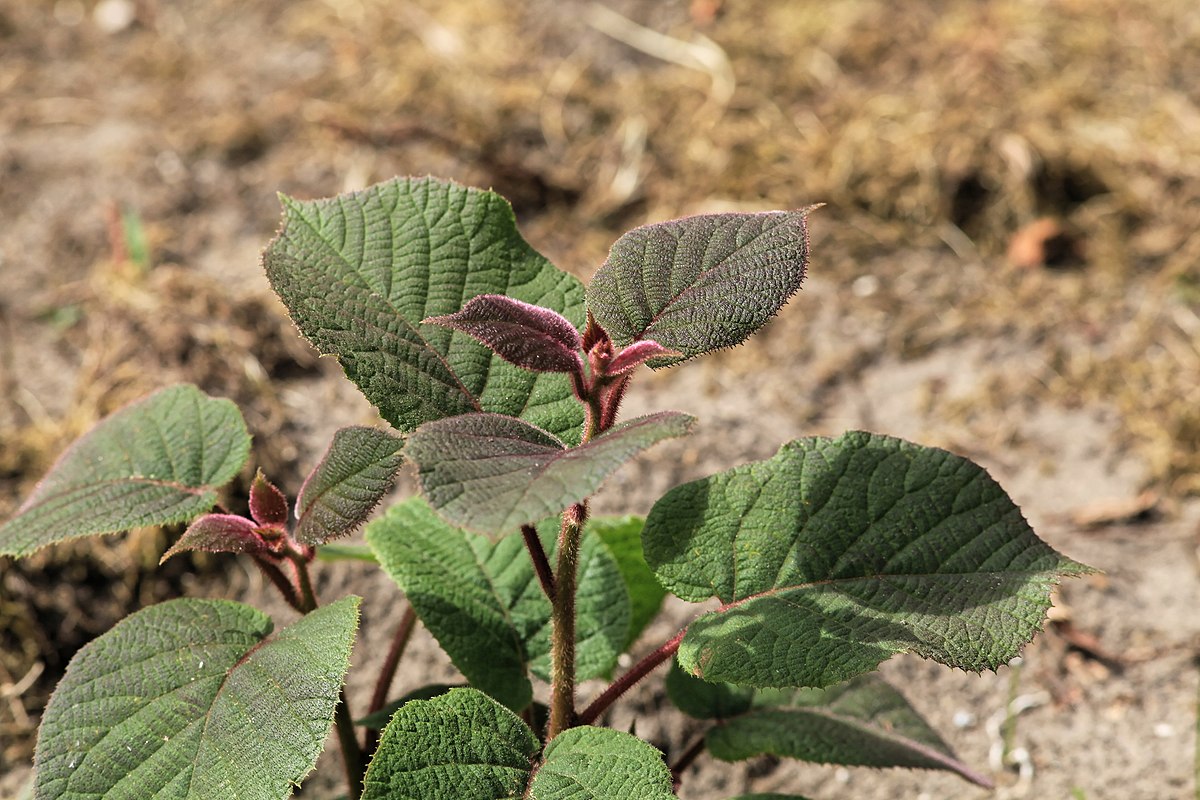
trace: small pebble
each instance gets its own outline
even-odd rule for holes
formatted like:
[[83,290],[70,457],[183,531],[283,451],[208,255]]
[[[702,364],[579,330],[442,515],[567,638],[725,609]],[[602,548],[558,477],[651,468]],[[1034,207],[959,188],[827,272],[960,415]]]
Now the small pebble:
[[1175,729],[1170,723],[1159,723],[1154,725],[1153,732],[1156,737],[1161,739],[1172,738],[1175,734]]
[[971,727],[975,725],[977,721],[976,715],[966,710],[960,710],[954,713],[952,723],[956,728],[963,729]]
[[861,298],[865,298],[873,295],[880,289],[880,281],[878,277],[874,275],[863,275],[855,279],[852,284],[852,291],[855,296]]

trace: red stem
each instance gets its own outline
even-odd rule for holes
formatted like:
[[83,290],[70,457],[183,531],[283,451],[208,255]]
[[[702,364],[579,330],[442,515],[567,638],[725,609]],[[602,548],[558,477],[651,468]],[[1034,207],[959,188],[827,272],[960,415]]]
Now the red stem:
[[553,602],[556,594],[554,575],[544,548],[535,528],[531,525],[523,525],[521,529],[525,544],[530,556],[538,578],[546,596]]
[[642,659],[607,688],[579,714],[576,721],[580,725],[590,725],[620,697],[653,670],[673,656],[678,649],[688,629],[684,628],[673,638]]
[[679,757],[671,767],[671,773],[674,791],[678,792],[681,785],[683,772],[695,762],[699,755],[703,753],[706,747],[706,736],[701,734]]
[[266,577],[273,583],[283,596],[286,602],[298,611],[303,611],[296,587],[283,573],[278,566],[259,553],[253,553],[252,557],[255,563]]

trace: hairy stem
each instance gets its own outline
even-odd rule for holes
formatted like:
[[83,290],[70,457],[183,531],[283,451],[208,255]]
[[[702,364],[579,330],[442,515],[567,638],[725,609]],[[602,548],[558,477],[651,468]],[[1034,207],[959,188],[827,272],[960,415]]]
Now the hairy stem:
[[261,554],[255,553],[251,555],[253,560],[260,570],[278,590],[288,604],[298,611],[302,610],[296,587],[284,574],[277,565]]
[[530,556],[538,578],[544,592],[548,599],[553,603],[555,599],[555,579],[547,555],[535,528],[531,525],[523,525],[521,529],[525,544]]
[[341,748],[347,783],[349,800],[357,800],[362,795],[365,766],[363,755],[355,735],[352,717],[349,711],[344,687],[341,692],[335,714],[336,727]]
[[587,515],[586,504],[576,504],[564,512],[558,545],[558,563],[555,579],[555,592],[552,611],[551,654],[551,701],[547,742],[575,723],[575,598],[578,561],[583,529]]
[[694,763],[697,758],[703,753],[706,747],[706,737],[702,734],[688,747],[670,767],[674,791],[678,792],[681,785],[683,772]]
[[303,613],[307,613],[318,608],[318,603],[312,585],[308,567],[308,563],[302,553],[289,549],[286,554],[294,567],[296,575],[300,604],[296,608]]
[[[372,714],[381,709],[386,704],[389,691],[399,664],[415,626],[417,618],[412,606],[408,605],[403,613],[394,633],[390,647],[379,673],[367,713]],[[365,735],[363,751],[368,756],[373,753],[377,745],[380,732],[374,729],[368,729]]]
[[654,669],[672,657],[678,649],[688,629],[684,628],[670,640],[643,658],[629,670],[611,684],[580,713],[576,722],[581,725],[590,725],[620,697]]

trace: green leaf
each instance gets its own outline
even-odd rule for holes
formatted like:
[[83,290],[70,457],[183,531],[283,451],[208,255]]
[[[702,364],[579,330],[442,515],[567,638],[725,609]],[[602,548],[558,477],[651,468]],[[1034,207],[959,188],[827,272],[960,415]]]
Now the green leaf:
[[641,536],[645,519],[635,516],[618,517],[598,517],[590,519],[586,527],[590,535],[594,534],[606,546],[618,565],[630,599],[630,624],[625,649],[633,644],[645,628],[657,615],[666,594],[653,572],[646,563],[643,553]]
[[798,289],[805,274],[808,255],[807,216],[811,208],[800,211],[701,215],[641,227],[624,234],[614,245],[607,260],[596,273],[587,290],[587,308],[618,344],[625,345],[645,338],[684,355],[650,360],[651,366],[662,367],[720,348],[738,345],[769,320]]
[[497,575],[488,567],[489,553],[487,542],[443,522],[421,498],[412,498],[389,508],[385,515],[367,525],[366,539],[386,573],[402,588],[420,620],[471,684],[510,708],[521,710],[533,699],[524,640],[532,631],[518,628],[512,609],[525,591],[523,583],[537,582],[531,567],[527,573]]
[[893,687],[872,674],[829,689],[761,693],[755,699],[757,708],[710,730],[706,738],[707,749],[717,758],[731,762],[765,754],[821,763],[858,766],[923,768],[951,771],[976,784],[990,789],[992,782],[960,761],[941,738]]
[[544,431],[516,418],[492,414],[473,414],[427,423],[409,437],[405,453],[417,465],[421,485],[432,506],[453,524],[486,533],[499,534],[558,515],[563,509],[592,495],[609,475],[640,452],[663,440],[688,434],[695,418],[678,412],[663,412],[622,423],[583,445],[569,449]]
[[531,730],[512,712],[480,692],[470,689],[453,689],[438,698],[408,702],[396,712],[382,734],[378,749],[366,774],[363,800],[497,800],[521,797],[528,782],[532,760],[541,746]]
[[389,422],[405,433],[428,421],[471,412],[486,411],[521,417],[571,443],[578,443],[584,414],[566,375],[534,374],[505,362],[466,334],[420,322],[428,317],[456,313],[472,298],[482,294],[499,294],[560,312],[578,329],[584,320],[582,284],[559,270],[522,240],[510,205],[497,194],[430,178],[402,178],[329,199],[302,202],[284,197],[284,226],[263,255],[267,276],[301,331],[322,353],[336,355],[348,376]]
[[543,762],[534,777],[527,796],[534,800],[675,800],[671,777],[660,752],[645,742],[629,734],[614,730],[584,726],[568,729],[553,739],[545,750]]
[[328,543],[318,547],[316,555],[317,560],[325,562],[334,562],[350,560],[357,561],[363,561],[371,563],[378,563],[376,556],[368,546],[358,544]]
[[367,772],[363,800],[626,800],[673,800],[670,775],[658,750],[630,735],[607,729],[580,727],[563,732],[546,748],[540,765],[535,761],[540,745],[532,731],[512,712],[474,689],[454,689],[432,700],[413,700],[398,710],[382,734],[378,751]]
[[665,681],[668,698],[680,711],[694,718],[721,720],[743,714],[751,708],[755,693],[753,687],[744,687],[726,683],[712,683],[690,675],[673,662]]
[[255,609],[231,601],[184,599],[169,601],[135,613],[80,650],[72,660],[44,715],[36,754],[37,796],[46,800],[155,797],[159,800],[207,800],[218,797],[240,800],[280,800],[311,770],[330,729],[357,625],[359,598],[349,597],[319,609],[272,636],[270,619]]
[[350,533],[364,522],[380,501],[392,488],[396,474],[402,462],[402,440],[384,430],[362,426],[352,426],[338,430],[322,459],[305,481],[297,499],[298,522],[294,537],[301,543],[315,545]]
[[1013,502],[982,468],[961,457],[883,436],[854,432],[833,440],[812,437],[787,444],[770,460],[747,465],[673,489],[656,504],[647,520],[644,536],[647,560],[665,587],[688,601],[718,598],[723,605],[692,623],[676,657],[686,670],[707,680],[758,686],[829,686],[868,671],[893,654],[906,651],[969,670],[994,669],[1014,657],[1042,626],[1052,586],[1061,576],[1082,574],[1090,570],[1058,554],[1034,534]]
[[[511,708],[521,711],[532,699],[529,669],[544,677],[548,672],[550,610],[520,536],[509,536],[495,542],[444,523],[421,498],[413,498],[394,506],[367,527],[367,539],[384,569],[405,592],[419,618],[471,684]],[[576,651],[577,678],[583,680],[608,674],[623,648],[629,625],[629,600],[614,558],[599,542],[586,537],[581,550],[577,596]],[[555,525],[542,526],[543,538],[553,544]]]
[[240,413],[231,401],[209,398],[192,385],[178,385],[157,392],[109,416],[67,450],[11,519],[0,527],[0,555],[26,556],[49,544],[87,535],[118,532],[135,527],[184,522],[211,509],[216,500],[216,489],[235,477],[249,456],[250,438]]

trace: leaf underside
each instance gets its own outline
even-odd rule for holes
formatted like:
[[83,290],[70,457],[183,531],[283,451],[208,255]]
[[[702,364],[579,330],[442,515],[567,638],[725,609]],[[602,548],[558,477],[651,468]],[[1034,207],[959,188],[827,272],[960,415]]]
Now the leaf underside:
[[582,344],[580,333],[570,321],[553,311],[499,295],[481,295],[474,298],[457,313],[426,319],[425,324],[436,324],[462,331],[477,339],[507,361],[523,368],[538,372],[582,372],[581,348]]
[[[512,535],[495,542],[447,524],[419,497],[398,504],[367,527],[367,540],[385,570],[403,590],[421,620],[471,684],[512,709],[523,710],[533,698],[529,672],[545,676],[548,672],[550,604],[544,595],[520,536]],[[585,537],[580,557],[577,598],[576,667],[580,681],[609,673],[623,648],[629,627],[629,600],[616,561],[600,542]],[[548,524],[542,535],[552,544],[555,525]]]
[[155,797],[161,800],[283,800],[313,767],[330,729],[357,624],[359,598],[350,597],[320,608],[272,636],[270,619],[257,610],[232,601],[184,599],[170,601],[136,612],[75,654],[44,715],[36,754],[37,796],[46,800],[82,800]]
[[865,675],[826,690],[761,690],[754,698],[755,709],[727,718],[723,724],[710,730],[706,737],[707,750],[715,757],[729,762],[766,754],[820,763],[854,766],[918,768],[951,771],[978,785],[989,787],[992,782],[963,763],[900,693],[876,675]]
[[692,622],[677,657],[687,671],[710,680],[757,686],[829,686],[868,671],[893,654],[906,651],[968,670],[994,669],[1014,657],[1042,626],[1052,586],[1061,576],[1083,574],[1089,569],[1061,556],[1036,536],[1011,500],[983,469],[960,456],[882,436],[852,431],[836,439],[806,438],[785,445],[775,457],[675,488],[659,501],[647,519],[644,541],[647,560],[665,587],[688,601],[718,598],[724,606]]
[[431,505],[446,519],[459,526],[493,535],[513,531],[525,524],[532,524],[557,515],[565,508],[592,495],[610,474],[643,450],[663,440],[688,434],[695,418],[678,412],[661,412],[622,423],[579,447],[568,449],[545,432],[515,418],[492,414],[470,414],[425,424],[407,439],[405,455],[416,464],[422,488]]
[[577,329],[584,320],[583,288],[577,279],[560,271],[528,245],[518,232],[511,207],[500,195],[430,178],[398,178],[360,191],[307,203],[284,197],[284,227],[263,254],[269,280],[303,334],[323,353],[337,356],[347,375],[392,425],[407,433],[424,422],[482,410],[521,417],[574,445],[578,440],[584,415],[566,375],[551,373],[535,374],[511,365],[463,332],[421,323],[425,318],[453,314],[479,294],[499,294],[561,312]]
[[250,438],[240,413],[231,401],[207,397],[194,386],[184,384],[163,389],[111,415],[73,444],[59,459],[12,519],[0,526],[0,555],[25,556],[49,544],[87,535],[118,532],[135,527],[183,522],[209,510],[216,501],[216,490],[237,475],[249,456]]
[[561,733],[545,750],[540,765],[534,766],[540,743],[521,719],[483,694],[472,689],[456,689],[434,699],[410,701],[398,710],[381,736],[378,752],[368,771],[363,800],[623,800],[668,800],[673,797],[670,774],[656,749],[628,734],[608,729],[577,727]]
[[620,237],[587,289],[587,308],[618,344],[625,345],[640,339],[652,340],[683,355],[650,360],[651,367],[665,366],[711,351],[737,345],[768,321],[798,289],[805,275],[808,253],[807,210],[700,215],[637,228]]
[[297,501],[298,523],[295,532],[296,541],[309,545],[322,544],[331,539],[349,534],[366,520],[382,498],[390,491],[403,460],[401,439],[383,430],[362,426],[352,426],[338,430],[322,459],[305,481]]

